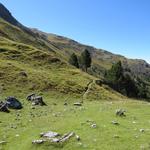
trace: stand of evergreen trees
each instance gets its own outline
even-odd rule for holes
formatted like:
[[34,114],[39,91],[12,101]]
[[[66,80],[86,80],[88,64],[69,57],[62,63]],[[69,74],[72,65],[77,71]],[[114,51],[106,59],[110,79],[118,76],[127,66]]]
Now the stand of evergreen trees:
[[87,70],[90,66],[91,68],[92,59],[90,54],[88,50],[85,49],[81,54],[82,55],[78,58],[76,54],[74,53],[70,56],[69,61],[70,64],[78,68],[80,68],[84,71],[87,72]]
[[144,82],[140,81],[140,79],[133,76],[131,78],[131,74],[128,72],[125,73],[123,68],[122,65],[121,61],[120,61],[113,65],[112,66],[110,70],[106,71],[105,76],[105,80],[104,82],[110,86],[110,87],[119,92],[129,97],[142,98],[148,98],[148,91],[146,85],[145,86]]
[[[145,98],[145,99],[149,97],[148,94],[149,92],[147,87],[145,83],[140,78],[136,77],[132,74],[131,75],[130,69],[123,69],[121,61],[117,62],[118,63],[113,64],[110,70],[107,70],[104,76],[104,84],[106,84],[110,86],[110,87],[124,95],[129,96],[127,97],[141,98]],[[78,56],[74,53],[70,56],[69,61],[69,63],[77,68],[79,68],[86,72],[89,67],[91,67],[92,60],[89,51],[85,49],[81,54],[81,56],[77,57]]]

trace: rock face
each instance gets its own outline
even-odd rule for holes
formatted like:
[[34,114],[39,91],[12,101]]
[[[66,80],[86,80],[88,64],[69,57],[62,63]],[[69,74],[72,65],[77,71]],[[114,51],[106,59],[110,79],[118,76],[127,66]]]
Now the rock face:
[[9,113],[10,111],[8,109],[7,104],[1,101],[0,104],[0,110],[1,112],[5,112]]
[[17,109],[22,109],[23,108],[21,102],[14,97],[10,97],[6,98],[6,103],[8,107],[8,108]]
[[43,101],[43,100],[42,96],[37,96],[37,95],[33,93],[34,94],[31,94],[27,96],[27,100],[32,102],[32,105],[41,105],[42,106],[47,104]]

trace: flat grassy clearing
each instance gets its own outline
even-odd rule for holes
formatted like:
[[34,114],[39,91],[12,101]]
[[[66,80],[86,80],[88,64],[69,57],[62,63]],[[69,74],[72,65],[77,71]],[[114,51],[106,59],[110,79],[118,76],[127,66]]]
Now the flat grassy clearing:
[[[23,104],[24,108],[20,111],[11,110],[10,114],[0,112],[0,141],[6,141],[7,143],[3,145],[0,145],[0,149],[3,150],[55,150],[59,149],[66,150],[105,150],[137,150],[143,149],[150,150],[150,104],[145,102],[141,102],[134,100],[110,101],[84,101],[83,106],[79,107],[73,106],[74,102],[80,101],[80,99],[74,98],[70,96],[66,96],[62,95],[57,96],[53,95],[43,95],[44,99],[48,106],[38,106],[34,109],[31,109],[31,104],[24,99],[22,99]],[[41,145],[33,145],[32,141],[36,139],[40,139],[39,134],[48,131],[55,131],[62,134],[72,131],[79,135],[82,141],[77,141],[74,136],[68,141],[61,145],[53,145],[48,143]],[[117,108],[122,108],[126,110],[126,117],[116,117],[115,112]],[[87,122],[88,119],[96,123],[97,127],[95,128],[91,128],[91,122]],[[111,123],[113,120],[118,122],[121,125],[115,125]],[[66,107],[63,102],[67,102],[68,104]],[[140,132],[140,129],[144,129],[144,132]]]

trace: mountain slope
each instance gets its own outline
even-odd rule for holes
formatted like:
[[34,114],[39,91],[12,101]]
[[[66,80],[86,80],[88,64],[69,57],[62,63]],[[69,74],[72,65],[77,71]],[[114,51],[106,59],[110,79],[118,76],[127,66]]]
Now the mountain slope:
[[149,65],[146,61],[138,59],[129,59],[123,56],[114,54],[102,49],[97,49],[91,46],[84,45],[77,42],[68,38],[61,36],[60,36],[53,34],[48,34],[40,31],[36,29],[32,29],[33,32],[35,33],[39,33],[39,34],[44,36],[50,41],[57,47],[63,51],[65,53],[62,55],[70,56],[71,53],[74,52],[78,54],[82,52],[84,49],[88,49],[90,52],[93,58],[93,72],[95,68],[96,69],[101,68],[99,71],[99,72],[102,76],[101,71],[110,68],[114,63],[119,61],[120,60],[121,60],[125,68],[129,67],[136,76],[137,74],[142,77],[147,78],[150,76],[150,63]]
[[[67,94],[80,97],[82,99],[84,94],[87,90],[88,83],[93,81],[98,79],[85,73],[69,65],[64,57],[62,57],[61,49],[60,49],[42,35],[32,32],[29,28],[27,33],[26,26],[25,28],[19,23],[12,23],[12,17],[9,12],[6,18],[2,17],[0,19],[0,86],[1,96],[12,95],[25,95],[29,93],[36,92],[49,93],[60,93]],[[121,99],[123,96],[116,92],[109,88],[109,90],[94,83],[93,82],[92,88],[89,89],[88,93],[86,93],[87,97],[88,98],[92,97],[92,99]],[[0,14],[6,11],[5,7],[4,11],[0,10]],[[0,15],[3,16],[3,14]]]
[[[20,24],[10,13],[3,5],[0,5],[1,8],[0,13],[0,48],[1,70],[0,79],[2,84],[1,88],[3,92],[10,91],[14,87],[19,89],[23,88],[22,92],[26,91],[27,93],[31,91],[57,91],[67,93],[75,93],[83,96],[86,91],[88,83],[94,80],[101,79],[103,76],[106,70],[110,68],[112,64],[120,60],[124,63],[124,67],[131,68],[132,74],[137,75],[144,80],[149,77],[150,73],[150,65],[142,60],[131,60],[119,55],[115,55],[111,53],[101,49],[97,49],[93,47],[84,45],[77,42],[68,38],[67,38],[53,34],[48,34],[43,32],[36,29],[30,29]],[[74,51],[78,56],[84,49],[88,49],[93,59],[92,67],[88,71],[93,77],[71,66],[67,63],[70,56]],[[112,97],[107,95],[113,95],[113,97],[122,96],[115,92],[109,88],[99,86],[95,84],[93,92],[87,92],[96,96],[95,92],[96,93],[101,93],[97,97],[104,98]]]

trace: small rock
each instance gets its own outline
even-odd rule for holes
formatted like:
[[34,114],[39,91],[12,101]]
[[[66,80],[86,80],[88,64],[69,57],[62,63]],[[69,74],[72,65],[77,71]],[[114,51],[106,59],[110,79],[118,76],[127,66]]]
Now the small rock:
[[17,134],[14,136],[18,137],[21,135]]
[[119,138],[119,135],[114,135],[113,138]]
[[82,103],[78,102],[74,103],[74,106],[82,106]]
[[112,121],[111,123],[115,125],[119,125],[120,124],[116,121]]
[[47,141],[45,140],[35,140],[31,142],[33,143],[31,144],[41,144]]
[[91,127],[92,128],[96,128],[98,126],[96,124],[92,124]]
[[63,104],[66,106],[69,104],[66,102]]
[[25,71],[21,71],[19,74],[22,76],[27,77],[28,76],[26,72]]
[[53,138],[59,136],[60,136],[60,134],[52,131],[49,131],[45,133],[41,133],[40,136],[42,137],[49,138]]
[[0,145],[8,143],[5,141],[0,141]]
[[120,116],[121,117],[126,116],[125,113],[126,111],[122,109],[117,109],[116,112],[116,116]]
[[145,130],[144,129],[140,129],[140,132],[144,132]]
[[60,140],[57,138],[52,138],[51,142],[54,143],[58,143]]
[[80,136],[76,135],[77,142],[78,141],[80,141],[80,139],[81,141]]

